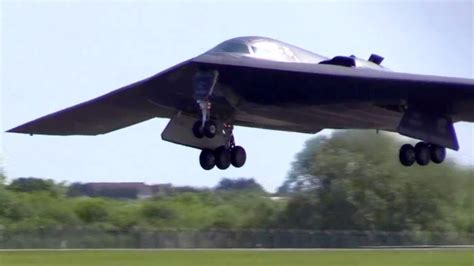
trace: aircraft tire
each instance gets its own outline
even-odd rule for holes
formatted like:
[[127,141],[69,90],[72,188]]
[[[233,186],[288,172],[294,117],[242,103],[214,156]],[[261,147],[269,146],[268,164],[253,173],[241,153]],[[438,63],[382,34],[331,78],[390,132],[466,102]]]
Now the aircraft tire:
[[204,126],[203,131],[204,135],[208,138],[212,138],[216,135],[217,131],[217,126],[215,122],[211,121],[207,121]]
[[192,129],[193,135],[197,138],[203,138],[204,136],[203,128],[201,127],[202,121],[196,121],[193,125]]
[[419,165],[424,166],[428,165],[431,160],[431,155],[429,147],[426,143],[422,142],[420,142],[415,145],[415,155],[416,161]]
[[432,161],[437,164],[439,164],[443,162],[445,160],[446,156],[446,148],[433,144],[429,145],[431,160]]
[[244,148],[240,146],[236,146],[232,148],[231,153],[231,163],[234,167],[239,168],[243,166],[245,164],[246,160],[246,152]]
[[222,170],[224,170],[228,168],[230,166],[231,162],[231,152],[224,146],[220,146],[222,147],[217,148],[214,153],[215,157],[215,163],[218,168]]
[[408,167],[414,164],[416,160],[415,151],[414,147],[412,145],[408,144],[405,144],[401,146],[399,153],[399,159],[401,164],[407,167]]
[[199,159],[201,167],[205,170],[211,170],[216,164],[216,159],[213,151],[208,149],[205,149],[201,151],[201,153]]

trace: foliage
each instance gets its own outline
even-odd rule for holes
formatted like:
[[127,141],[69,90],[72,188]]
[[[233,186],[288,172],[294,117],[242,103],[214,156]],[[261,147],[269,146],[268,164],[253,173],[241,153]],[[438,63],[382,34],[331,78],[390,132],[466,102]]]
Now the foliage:
[[383,230],[390,231],[413,230],[444,231],[455,230],[471,230],[472,220],[468,218],[473,209],[472,202],[473,181],[472,170],[458,167],[452,162],[424,167],[414,166],[409,168],[399,165],[396,157],[400,144],[389,135],[383,134],[377,135],[364,131],[346,131],[335,133],[331,138],[319,137],[308,141],[304,150],[298,154],[286,181],[278,191],[288,195],[299,195],[292,198],[281,218],[282,223],[287,227],[333,230],[341,229],[348,230]]
[[280,228],[330,230],[365,230],[398,231],[413,230],[474,232],[473,206],[474,177],[472,168],[460,167],[452,162],[424,167],[415,166],[407,168],[399,165],[396,156],[399,143],[389,135],[384,134],[376,135],[363,131],[336,132],[332,137],[317,137],[308,141],[305,148],[297,155],[286,180],[279,190],[279,197],[271,198],[254,179],[222,179],[212,190],[188,187],[173,188],[157,197],[146,199],[112,199],[87,191],[88,187],[83,184],[75,183],[67,187],[63,184],[35,178],[19,178],[0,188],[0,227],[9,230],[18,230],[48,227],[79,227],[83,226],[113,230],[134,230],[138,228],[154,230],[169,229],[274,229]]
[[235,191],[248,190],[253,191],[264,192],[264,191],[261,185],[256,182],[253,178],[241,178],[235,179],[223,178],[215,188],[216,191]]
[[67,195],[70,197],[86,196],[91,197],[104,197],[120,199],[136,199],[138,192],[136,188],[108,188],[94,189],[90,184],[74,183],[68,187],[67,191]]
[[0,165],[0,188],[4,187],[6,179],[6,177],[4,173],[3,169]]
[[60,192],[60,184],[55,184],[53,180],[49,179],[47,180],[39,178],[30,177],[26,178],[18,178],[13,180],[7,187],[7,189],[18,192],[32,193],[33,192],[48,192],[54,195],[58,195]]
[[83,198],[76,202],[76,205],[74,209],[75,214],[85,223],[91,223],[104,222],[108,218],[109,212],[108,206],[106,201],[102,199],[90,198]]

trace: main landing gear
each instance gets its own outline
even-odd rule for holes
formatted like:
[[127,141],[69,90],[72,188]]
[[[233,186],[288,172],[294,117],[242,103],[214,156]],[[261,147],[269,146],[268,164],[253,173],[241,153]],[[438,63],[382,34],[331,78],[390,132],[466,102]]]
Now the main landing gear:
[[224,124],[222,131],[219,131],[216,122],[211,119],[211,103],[210,99],[218,80],[219,74],[217,70],[199,70],[194,76],[193,80],[194,98],[201,112],[200,119],[193,124],[192,131],[194,137],[201,139],[205,137],[211,139],[212,139],[218,134],[222,134],[223,140],[213,140],[221,142],[222,145],[217,144],[218,147],[213,150],[211,149],[202,149],[199,159],[201,167],[206,170],[210,170],[216,166],[222,170],[226,169],[231,165],[238,168],[244,166],[246,159],[246,151],[240,146],[236,146],[235,143],[233,133],[233,126],[229,124]]
[[[226,124],[222,133],[225,137],[226,141],[225,145],[220,146],[214,150],[208,149],[202,149],[199,159],[201,167],[206,170],[210,170],[216,166],[220,169],[223,170],[227,169],[231,165],[237,168],[241,167],[245,164],[246,158],[246,153],[244,148],[240,146],[236,146],[233,134],[233,126]],[[217,125],[212,121],[207,121],[202,128],[202,121],[197,121],[193,127],[193,134],[198,138],[208,137],[209,138],[213,138],[217,131]]]
[[227,169],[231,165],[237,168],[241,167],[245,164],[246,158],[246,153],[244,149],[240,146],[235,146],[231,148],[228,148],[224,146],[220,146],[220,147],[214,150],[206,149],[202,150],[199,159],[201,167],[206,170],[210,170],[216,166],[220,169],[223,170]]
[[223,134],[220,139],[213,141],[218,145],[214,145],[215,149],[202,149],[199,160],[201,167],[206,170],[210,170],[216,166],[222,170],[226,169],[231,165],[238,168],[244,166],[246,159],[246,153],[243,147],[235,145],[233,133],[233,126],[230,124],[224,124],[222,131],[218,130],[218,127],[215,121],[211,119],[211,101],[210,99],[218,80],[219,74],[217,70],[206,70],[202,69],[194,75],[193,82],[194,98],[200,110],[200,119],[193,124],[192,129],[193,136],[199,139],[206,138],[212,139],[218,134]]
[[446,149],[440,146],[423,142],[418,142],[414,147],[410,144],[406,144],[401,147],[399,153],[399,159],[401,164],[408,167],[414,164],[415,162],[422,166],[428,165],[431,161],[437,164],[441,163],[445,160],[446,154]]

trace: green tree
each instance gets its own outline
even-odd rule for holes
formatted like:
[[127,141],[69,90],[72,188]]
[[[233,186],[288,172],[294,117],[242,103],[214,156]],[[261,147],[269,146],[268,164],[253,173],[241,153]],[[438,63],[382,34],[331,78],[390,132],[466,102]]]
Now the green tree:
[[58,192],[55,188],[55,184],[53,180],[47,180],[39,178],[29,177],[27,178],[18,178],[13,180],[7,187],[9,189],[13,191],[20,192],[24,192],[28,193],[35,192],[50,192],[55,194]]
[[106,221],[109,216],[109,209],[105,200],[96,198],[85,198],[77,201],[77,203],[74,209],[76,214],[83,222],[88,223],[93,223],[102,222]]
[[287,228],[308,229],[320,229],[321,227],[322,218],[320,216],[320,212],[315,211],[319,206],[317,198],[309,194],[305,195],[296,195],[289,201],[287,207],[280,213],[279,222],[278,220],[279,227]]
[[164,204],[157,202],[148,202],[143,205],[142,209],[142,213],[144,217],[151,220],[160,219],[166,220],[175,218],[176,214],[174,210],[165,204]]
[[253,178],[237,178],[239,179],[222,178],[215,188],[216,191],[239,191],[246,190],[258,192],[264,192],[264,191],[261,185],[256,182]]
[[0,188],[0,219],[5,221],[3,223],[15,223],[21,221],[22,219],[26,219],[31,216],[33,212],[33,208],[23,201],[21,197],[13,192],[5,189]]
[[5,175],[2,167],[0,165],[0,188],[3,188],[5,185],[6,180],[6,176]]
[[453,195],[463,194],[474,189],[473,185],[461,187],[457,184],[464,182],[463,171],[450,162],[439,165],[432,164],[426,167],[413,166],[409,168],[399,165],[397,158],[399,144],[391,135],[373,133],[365,131],[340,131],[333,134],[332,138],[320,137],[308,141],[304,150],[297,155],[287,179],[279,190],[281,194],[300,195],[291,199],[281,219],[285,227],[329,229],[382,230],[392,231],[407,230],[433,230],[437,231],[452,230],[459,227],[453,222],[452,211],[460,208],[463,198],[453,200]]

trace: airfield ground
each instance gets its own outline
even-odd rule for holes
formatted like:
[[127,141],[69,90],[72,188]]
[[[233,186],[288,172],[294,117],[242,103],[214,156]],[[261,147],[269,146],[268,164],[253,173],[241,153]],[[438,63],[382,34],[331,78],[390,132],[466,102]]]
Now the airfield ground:
[[90,266],[161,266],[186,266],[190,265],[197,266],[260,266],[264,265],[279,266],[312,266],[323,265],[332,266],[338,265],[377,266],[382,265],[393,266],[397,265],[410,266],[426,265],[453,266],[474,266],[474,249],[454,250],[433,250],[424,249],[420,250],[268,250],[264,251],[256,250],[107,250],[73,251],[0,251],[0,266],[49,266],[53,265]]

